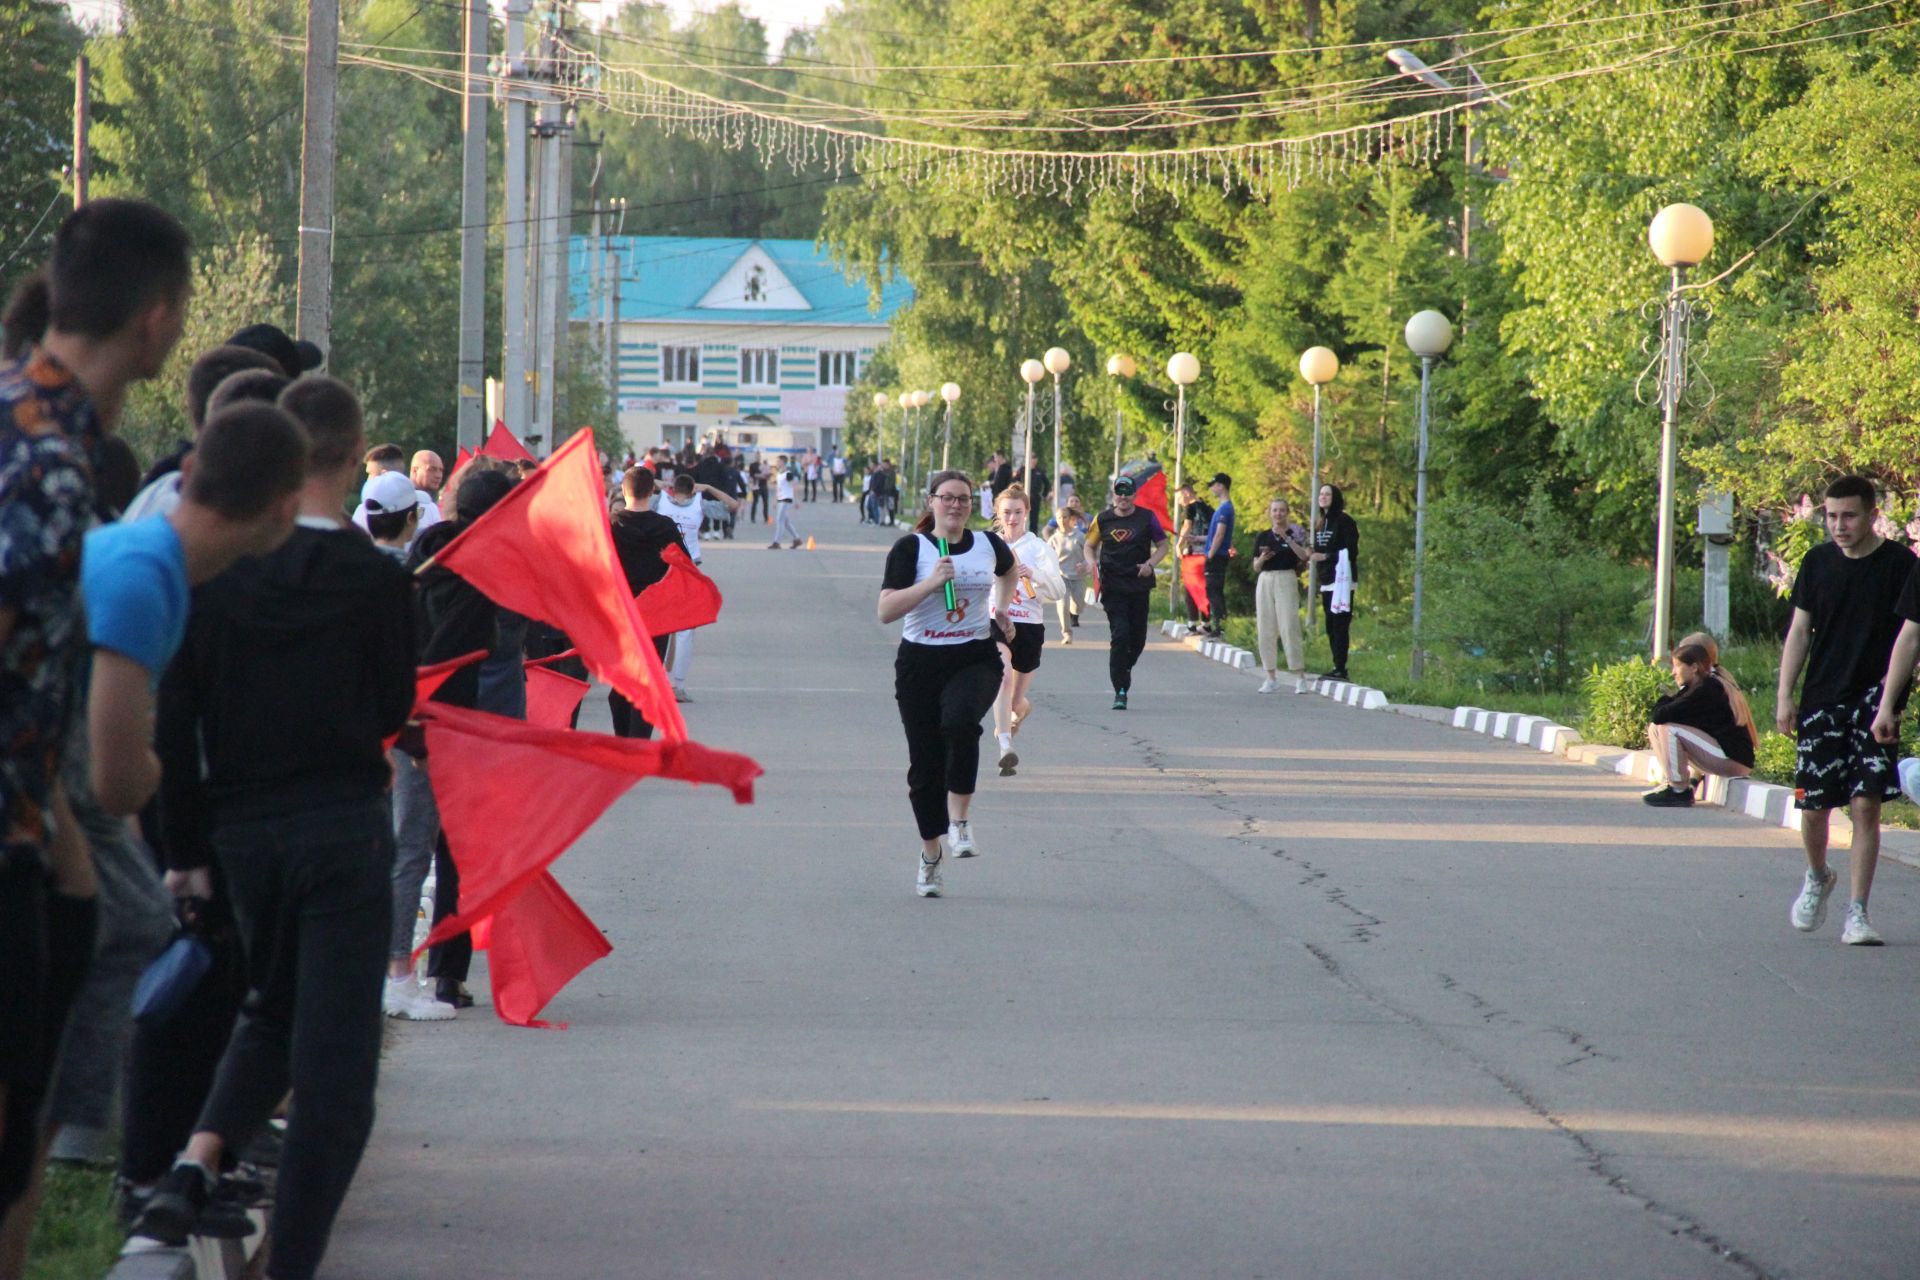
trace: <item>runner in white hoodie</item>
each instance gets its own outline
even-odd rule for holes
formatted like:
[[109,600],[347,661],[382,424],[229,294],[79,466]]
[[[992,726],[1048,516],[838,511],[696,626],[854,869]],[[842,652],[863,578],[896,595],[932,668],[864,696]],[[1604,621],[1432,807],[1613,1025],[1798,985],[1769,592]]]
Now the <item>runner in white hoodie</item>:
[[1013,640],[1000,642],[1005,672],[994,710],[1001,777],[1013,775],[1019,761],[1011,739],[1032,708],[1027,695],[1041,659],[1045,630],[1043,605],[1061,600],[1065,592],[1065,582],[1055,551],[1029,528],[1029,501],[1023,488],[1015,485],[1001,491],[995,501],[995,526],[1016,557],[1017,587],[1006,607],[1006,616],[1014,625]]

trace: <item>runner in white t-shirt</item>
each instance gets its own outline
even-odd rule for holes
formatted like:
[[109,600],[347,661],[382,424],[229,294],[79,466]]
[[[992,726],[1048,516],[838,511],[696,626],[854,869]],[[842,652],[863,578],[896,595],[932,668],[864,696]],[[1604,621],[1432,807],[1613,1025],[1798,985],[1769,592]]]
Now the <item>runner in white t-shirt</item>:
[[969,813],[978,775],[980,724],[999,686],[1001,666],[990,635],[1012,625],[993,613],[1010,601],[1016,582],[1014,555],[997,534],[970,531],[973,485],[962,471],[941,471],[931,476],[929,505],[910,534],[895,543],[887,558],[878,605],[881,624],[901,623],[901,640],[894,663],[895,693],[909,748],[908,791],[921,843],[917,893],[933,898],[942,894],[943,839],[957,858],[975,853]]
[[1012,638],[1000,644],[1004,665],[1003,681],[994,705],[995,726],[1001,776],[1013,776],[1019,760],[1011,740],[1032,709],[1027,695],[1041,660],[1045,632],[1043,604],[1058,602],[1065,593],[1064,577],[1053,549],[1029,529],[1029,503],[1025,490],[1017,484],[1001,491],[995,501],[996,527],[1016,557],[1017,588],[1005,608],[1005,616],[1014,623]]
[[[704,499],[722,502],[730,512],[737,511],[739,500],[710,485],[697,484],[690,474],[683,472],[675,476],[669,493],[658,497],[654,509],[674,522],[694,564],[702,564],[700,530],[705,514]],[[686,680],[694,645],[694,630],[672,633],[667,667],[676,701],[691,701],[686,689]]]

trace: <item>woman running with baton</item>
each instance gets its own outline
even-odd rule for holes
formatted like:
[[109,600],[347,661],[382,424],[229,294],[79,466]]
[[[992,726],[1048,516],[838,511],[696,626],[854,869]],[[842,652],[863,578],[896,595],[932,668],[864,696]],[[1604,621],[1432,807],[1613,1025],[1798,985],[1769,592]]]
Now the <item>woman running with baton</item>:
[[978,774],[981,721],[1001,685],[1002,665],[992,634],[996,621],[1003,635],[1013,635],[1005,610],[1016,589],[1015,556],[998,534],[968,530],[974,499],[973,482],[961,471],[946,470],[931,476],[927,507],[911,534],[896,542],[887,558],[878,605],[880,623],[901,622],[901,641],[895,661],[895,692],[909,751],[908,790],[921,841],[917,893],[925,898],[941,896],[942,837],[957,858],[975,854],[968,813]]
[[1045,631],[1043,604],[1061,601],[1066,587],[1057,558],[1049,545],[1029,529],[1029,503],[1025,490],[1016,484],[1001,492],[995,502],[997,529],[1016,557],[1017,586],[1005,614],[1014,623],[1012,640],[1002,643],[1006,669],[994,707],[1000,776],[1013,776],[1019,760],[1011,739],[1032,709],[1027,694],[1040,663]]

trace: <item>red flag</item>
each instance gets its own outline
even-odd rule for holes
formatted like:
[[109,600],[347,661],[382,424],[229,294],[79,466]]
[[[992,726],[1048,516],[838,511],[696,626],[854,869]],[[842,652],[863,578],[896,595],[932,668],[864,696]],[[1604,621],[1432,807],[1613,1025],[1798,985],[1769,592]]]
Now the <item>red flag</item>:
[[686,738],[686,728],[638,608],[628,594],[616,556],[591,431],[576,434],[540,468],[437,553],[432,562],[461,575],[500,606],[556,626],[569,635],[590,671],[619,691],[672,741]]
[[722,596],[716,584],[692,563],[683,546],[676,542],[663,549],[662,558],[668,566],[666,575],[643,590],[637,599],[649,627],[656,636],[712,624],[717,619],[722,605]]
[[491,918],[488,934],[489,972],[495,1012],[502,1020],[514,1025],[544,1028],[553,1025],[538,1019],[538,1014],[579,973],[611,952],[612,947],[600,930],[548,872],[543,872],[510,904]]
[[1180,575],[1183,588],[1201,614],[1210,618],[1205,580],[1205,556],[1198,554],[1180,555]]
[[450,676],[462,668],[485,659],[488,651],[477,650],[470,653],[434,664],[417,668],[416,691],[416,705],[429,701]]
[[1172,516],[1165,473],[1156,469],[1152,475],[1139,484],[1136,493],[1137,505],[1151,512],[1159,518],[1167,535],[1171,536],[1178,530],[1178,523]]
[[571,728],[573,714],[589,688],[588,683],[545,666],[527,665],[525,669],[526,682],[527,722],[539,726],[563,730]]
[[456,455],[453,471],[457,472],[469,462],[476,455],[475,451],[465,446],[461,446]]
[[421,709],[437,804],[461,881],[459,911],[434,927],[429,945],[456,935],[507,906],[639,778],[656,776],[729,787],[738,803],[751,803],[754,779],[763,771],[752,759],[685,741],[623,739],[542,726],[436,702]]
[[532,456],[515,436],[505,427],[504,423],[496,422],[494,429],[489,438],[479,452],[499,459],[511,461],[534,460]]

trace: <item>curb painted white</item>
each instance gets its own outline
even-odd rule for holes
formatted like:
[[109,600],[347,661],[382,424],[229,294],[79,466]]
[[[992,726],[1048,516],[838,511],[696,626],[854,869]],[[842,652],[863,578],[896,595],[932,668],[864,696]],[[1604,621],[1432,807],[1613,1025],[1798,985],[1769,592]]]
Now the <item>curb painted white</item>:
[[[1182,623],[1172,620],[1162,620],[1161,629],[1163,635],[1180,640],[1203,656],[1238,670],[1260,671],[1258,657],[1253,653],[1208,636],[1188,633]],[[1354,684],[1307,677],[1308,691],[1366,710],[1384,710],[1390,705],[1386,695],[1380,690]]]

